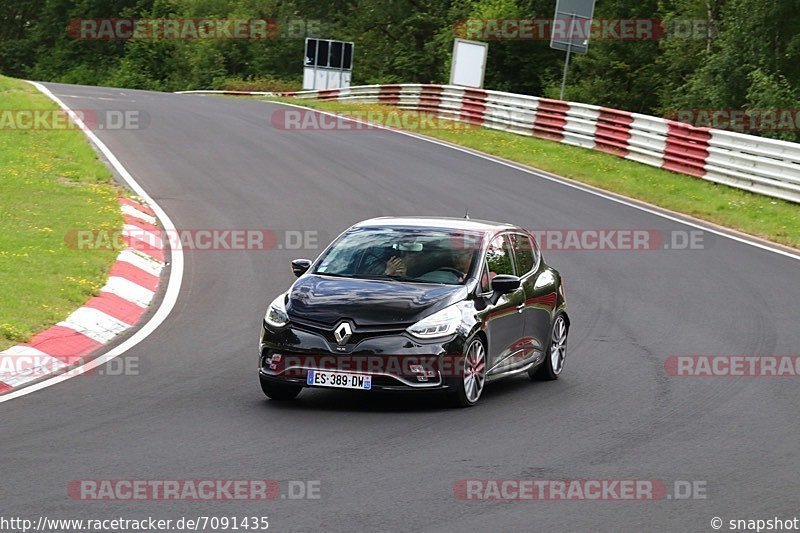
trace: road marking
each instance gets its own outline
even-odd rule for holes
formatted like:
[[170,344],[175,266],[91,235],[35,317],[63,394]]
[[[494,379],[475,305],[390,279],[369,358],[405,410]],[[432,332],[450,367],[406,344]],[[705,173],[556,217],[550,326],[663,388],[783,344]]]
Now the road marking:
[[156,218],[146,214],[142,212],[134,207],[129,205],[123,204],[121,207],[122,213],[139,219],[148,223],[152,225],[156,225]]
[[[27,387],[0,396],[0,403],[20,397],[56,384],[98,367],[123,354],[143,341],[164,322],[176,304],[182,283],[184,266],[184,255],[179,242],[172,250],[172,266],[166,291],[159,307],[146,323],[124,342],[98,357],[68,373],[53,377]],[[67,112],[75,123],[106,158],[119,175],[135,193],[152,208],[165,231],[176,231],[174,224],[166,213],[147,193],[122,164],[109,148],[100,140],[66,104],[42,84],[35,82],[29,82],[41,92],[47,96]]]
[[662,208],[651,208],[617,195],[541,170],[536,170],[489,155],[410,132],[383,126],[359,119],[344,116],[329,112],[289,103],[263,100],[272,104],[281,105],[312,111],[336,118],[363,124],[369,124],[378,129],[396,133],[455,150],[523,172],[562,185],[620,204],[675,222],[695,228],[764,250],[778,254],[796,260],[800,260],[800,254],[788,251],[773,245],[762,243],[730,233],[738,231],[732,229],[724,231],[713,227],[710,222],[702,221],[695,222],[661,211]]
[[0,352],[0,358],[4,358],[4,361],[11,362],[12,369],[0,372],[0,378],[5,386],[14,388],[39,378],[40,377],[36,371],[43,366],[50,371],[66,367],[66,363],[35,348],[28,346],[17,345]]
[[118,262],[124,262],[132,265],[156,277],[160,277],[161,272],[163,268],[162,264],[152,259],[148,256],[142,255],[131,249],[125,249],[120,254],[117,259]]
[[101,288],[101,293],[104,292],[114,294],[126,300],[136,304],[142,307],[148,307],[154,296],[154,292],[140,285],[122,277],[112,275],[109,277],[105,286]]
[[160,235],[143,229],[137,226],[130,224],[123,224],[122,233],[123,236],[131,237],[134,242],[141,243],[151,249],[163,250],[164,246]]
[[75,311],[65,320],[56,324],[59,326],[70,328],[102,344],[106,344],[119,334],[132,326],[97,309],[88,307],[81,307]]

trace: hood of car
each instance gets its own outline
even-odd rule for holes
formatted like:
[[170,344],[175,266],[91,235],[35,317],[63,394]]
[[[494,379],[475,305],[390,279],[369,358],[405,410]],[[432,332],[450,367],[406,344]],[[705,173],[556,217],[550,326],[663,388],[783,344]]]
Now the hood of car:
[[467,294],[466,286],[402,282],[398,281],[345,278],[314,275],[306,275],[297,280],[290,291],[287,312],[291,316],[333,326],[340,320],[345,318],[353,320],[357,326],[371,326],[413,323],[436,311],[464,299]]

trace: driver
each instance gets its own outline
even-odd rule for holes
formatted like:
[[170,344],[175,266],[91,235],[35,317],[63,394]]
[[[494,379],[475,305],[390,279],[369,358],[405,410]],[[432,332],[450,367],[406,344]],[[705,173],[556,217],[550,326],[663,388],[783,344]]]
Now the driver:
[[473,255],[473,251],[465,248],[453,250],[452,265],[453,268],[462,274],[459,280],[460,283],[464,281],[469,271],[472,261]]
[[410,271],[413,271],[419,262],[421,255],[421,246],[414,243],[408,244],[402,243],[397,246],[398,255],[394,255],[387,260],[384,272],[385,275],[406,277]]
[[400,276],[405,277],[407,270],[407,266],[404,254],[399,255],[401,256],[393,256],[387,260],[385,269],[384,274],[392,276]]

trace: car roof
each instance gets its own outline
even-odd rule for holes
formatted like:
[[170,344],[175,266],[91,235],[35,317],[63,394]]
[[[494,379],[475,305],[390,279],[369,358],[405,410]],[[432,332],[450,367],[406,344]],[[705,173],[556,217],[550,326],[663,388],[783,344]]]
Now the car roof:
[[395,217],[379,217],[365,220],[354,225],[353,227],[367,227],[371,226],[392,227],[406,226],[479,231],[497,231],[509,229],[520,229],[510,224],[481,220],[450,217],[429,217],[397,216]]

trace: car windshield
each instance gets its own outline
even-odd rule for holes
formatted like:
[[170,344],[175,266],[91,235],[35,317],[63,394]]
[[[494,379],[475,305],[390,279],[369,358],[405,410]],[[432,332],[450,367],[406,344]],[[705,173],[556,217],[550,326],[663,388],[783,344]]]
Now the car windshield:
[[314,273],[324,275],[368,279],[388,279],[427,283],[438,283],[455,285],[462,284],[470,277],[475,266],[483,235],[478,232],[437,228],[399,227],[359,227],[351,230],[340,237],[321,258]]

